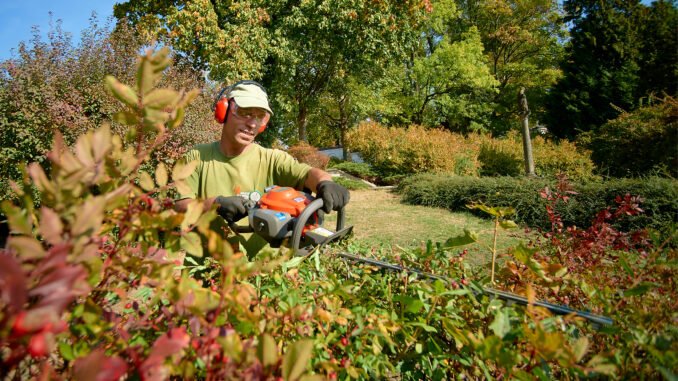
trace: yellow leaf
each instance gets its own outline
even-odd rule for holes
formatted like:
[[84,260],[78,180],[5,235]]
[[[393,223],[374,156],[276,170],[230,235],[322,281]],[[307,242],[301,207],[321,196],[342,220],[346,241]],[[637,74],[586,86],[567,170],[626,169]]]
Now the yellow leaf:
[[8,241],[8,245],[16,250],[22,259],[37,259],[45,257],[45,251],[42,246],[36,238],[25,236],[11,236]]
[[193,232],[188,232],[182,236],[183,240],[183,246],[188,253],[198,257],[202,257],[203,251],[200,237],[197,233]]
[[183,180],[188,177],[192,174],[199,163],[197,159],[191,162],[186,164],[182,159],[175,166],[172,172],[172,177],[173,181]]
[[168,106],[173,104],[177,102],[178,94],[174,90],[168,89],[154,89],[144,97],[143,102],[144,106],[153,108],[158,109],[163,109]]
[[59,244],[62,240],[61,236],[63,231],[63,225],[61,220],[59,216],[51,209],[43,205],[40,210],[40,223],[39,227],[41,235],[47,242],[53,244]]
[[28,172],[34,184],[41,192],[54,194],[54,190],[53,185],[47,177],[43,169],[37,162],[29,163]]
[[144,191],[149,191],[155,188],[155,185],[152,178],[151,177],[147,172],[143,171],[142,170],[139,174],[139,184]]
[[182,180],[175,182],[175,186],[177,190],[180,195],[188,195],[193,193],[193,191],[190,187],[185,181]]
[[86,200],[84,203],[75,213],[75,221],[71,228],[71,233],[76,236],[83,234],[92,234],[98,232],[102,222],[103,216],[103,211],[104,203],[101,198],[97,198]]
[[187,229],[198,220],[202,213],[203,207],[203,203],[198,200],[193,200],[188,204],[186,213],[184,214],[184,218],[181,225],[182,231]]
[[138,98],[136,94],[133,89],[128,86],[121,83],[115,78],[109,75],[110,76],[106,76],[106,86],[111,93],[118,99],[129,106],[136,107],[138,102]]
[[168,173],[165,165],[161,162],[162,163],[159,163],[156,169],[155,174],[156,182],[159,187],[163,187],[167,185],[168,179]]

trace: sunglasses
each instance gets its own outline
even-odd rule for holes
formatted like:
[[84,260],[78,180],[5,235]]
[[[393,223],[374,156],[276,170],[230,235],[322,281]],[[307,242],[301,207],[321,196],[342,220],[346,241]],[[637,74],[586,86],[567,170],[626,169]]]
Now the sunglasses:
[[260,124],[264,122],[264,121],[269,115],[267,111],[262,109],[253,107],[245,108],[239,107],[234,101],[232,105],[233,109],[233,114],[242,119],[246,119],[247,120],[251,119],[255,119],[256,123]]

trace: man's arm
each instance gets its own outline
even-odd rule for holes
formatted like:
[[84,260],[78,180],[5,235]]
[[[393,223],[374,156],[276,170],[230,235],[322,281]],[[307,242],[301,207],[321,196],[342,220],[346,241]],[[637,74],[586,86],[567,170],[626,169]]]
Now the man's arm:
[[327,180],[333,181],[331,175],[325,171],[317,168],[311,168],[308,173],[305,181],[304,186],[309,189],[315,193],[317,193],[317,189],[316,187],[319,182]]

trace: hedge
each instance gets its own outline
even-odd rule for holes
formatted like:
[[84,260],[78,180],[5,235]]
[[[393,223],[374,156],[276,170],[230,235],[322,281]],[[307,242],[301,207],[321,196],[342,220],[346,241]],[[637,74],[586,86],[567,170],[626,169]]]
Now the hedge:
[[[481,201],[492,206],[511,206],[515,208],[514,220],[533,228],[551,229],[545,210],[546,202],[538,192],[548,186],[552,188],[556,185],[556,180],[503,177],[490,177],[480,178],[431,174],[420,174],[408,178],[401,182],[397,188],[406,203],[440,207],[455,211],[469,211],[466,205],[474,201]],[[616,208],[615,198],[629,193],[633,196],[640,196],[645,199],[639,206],[646,212],[640,215],[626,217],[616,222],[615,226],[624,231],[646,228],[651,228],[667,232],[675,229],[678,212],[678,181],[659,177],[650,177],[642,179],[615,179],[573,183],[573,188],[576,193],[567,204],[559,204],[556,208],[557,213],[561,215],[566,226],[588,227],[597,213],[607,207]],[[490,217],[479,211],[471,211],[483,217]]]

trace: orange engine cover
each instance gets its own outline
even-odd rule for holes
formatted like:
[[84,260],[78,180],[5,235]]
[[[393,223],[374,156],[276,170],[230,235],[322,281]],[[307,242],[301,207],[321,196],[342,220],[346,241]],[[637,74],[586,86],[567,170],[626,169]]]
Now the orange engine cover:
[[260,208],[274,210],[289,213],[291,217],[298,217],[301,212],[305,209],[307,205],[311,203],[311,200],[302,193],[290,187],[279,187],[279,186],[272,189],[263,196],[259,202]]

